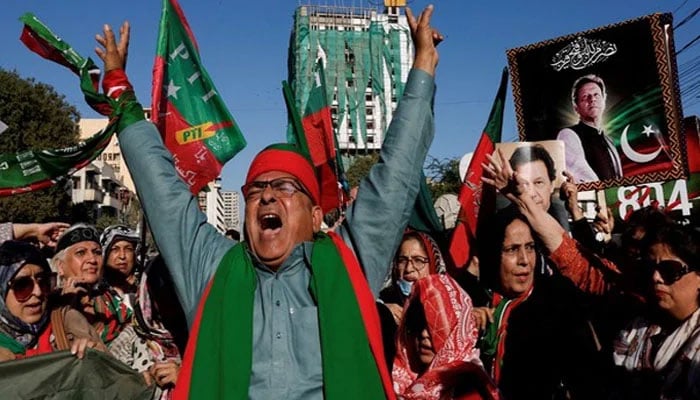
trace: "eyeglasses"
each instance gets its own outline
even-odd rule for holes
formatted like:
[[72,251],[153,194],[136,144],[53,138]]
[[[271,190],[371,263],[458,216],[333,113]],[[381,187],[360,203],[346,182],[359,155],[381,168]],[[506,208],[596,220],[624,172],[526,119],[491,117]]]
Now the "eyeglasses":
[[415,269],[420,270],[424,268],[429,262],[429,259],[424,257],[418,256],[409,257],[403,256],[398,256],[395,261],[397,266],[401,268],[406,268],[409,262],[412,263]]
[[242,191],[245,201],[258,200],[262,195],[267,186],[270,186],[275,196],[278,197],[288,198],[293,196],[296,192],[301,192],[310,197],[306,190],[295,180],[291,178],[279,178],[268,181],[254,181],[242,186]]
[[690,272],[692,272],[688,265],[676,260],[664,260],[657,263],[652,263],[651,266],[652,269],[659,272],[659,274],[663,280],[666,285],[670,285],[674,283]]
[[35,284],[39,286],[42,294],[47,294],[51,291],[52,285],[52,274],[48,273],[43,273],[32,276],[23,276],[12,280],[8,282],[8,288],[13,291],[15,297],[18,302],[23,302],[28,300],[33,295]]

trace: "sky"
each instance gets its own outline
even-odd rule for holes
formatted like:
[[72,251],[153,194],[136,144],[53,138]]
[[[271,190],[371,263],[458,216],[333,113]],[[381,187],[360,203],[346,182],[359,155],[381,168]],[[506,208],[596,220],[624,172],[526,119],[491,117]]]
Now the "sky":
[[[514,0],[491,1],[435,0],[432,24],[447,37],[439,47],[440,60],[436,76],[435,116],[436,134],[428,155],[440,159],[460,157],[474,149],[488,116],[503,68],[507,65],[506,50],[658,12],[673,12],[675,25],[700,7],[700,0],[591,0],[587,1],[547,0],[530,1]],[[312,4],[361,7],[375,7],[379,1],[355,0],[282,0],[266,1],[202,0],[179,0],[199,45],[202,62],[247,140],[249,145],[225,165],[222,174],[222,189],[239,190],[252,157],[268,144],[285,141],[287,118],[280,83],[287,78],[287,52],[294,11],[300,5]],[[125,20],[130,21],[132,34],[127,73],[143,105],[150,104],[151,77],[161,9],[161,0],[0,0],[0,67],[51,85],[86,118],[100,117],[84,103],[77,77],[67,70],[30,52],[19,40],[22,26],[18,19],[24,12],[32,12],[81,54],[98,60],[93,51],[95,44],[94,37],[106,22],[116,28]],[[512,94],[509,87],[503,127],[503,141],[512,141],[518,138]],[[674,33],[677,51],[700,33],[700,16],[678,28]],[[692,61],[700,55],[700,42],[678,56],[678,65]],[[684,108],[684,115],[700,115],[700,102]],[[408,3],[414,11],[422,10],[430,2],[415,0]]]

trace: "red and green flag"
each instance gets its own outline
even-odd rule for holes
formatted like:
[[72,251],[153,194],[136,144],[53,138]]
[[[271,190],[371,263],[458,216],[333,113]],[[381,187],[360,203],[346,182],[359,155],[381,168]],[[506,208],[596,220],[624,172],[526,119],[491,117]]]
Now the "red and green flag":
[[160,24],[156,56],[153,71],[152,104],[152,120],[159,129],[166,147],[172,152],[176,169],[182,180],[188,184],[192,193],[196,194],[209,182],[219,176],[223,165],[245,147],[246,141],[201,62],[197,44],[181,8],[176,0],[164,0]]
[[449,252],[456,267],[460,268],[466,265],[470,254],[470,245],[476,236],[477,224],[480,216],[492,211],[493,204],[484,198],[484,188],[481,179],[483,175],[482,163],[488,163],[486,155],[493,153],[495,146],[501,139],[503,120],[503,116],[507,84],[507,69],[504,67],[499,88],[486,125],[468,167],[458,199],[461,207],[458,222],[450,241]]
[[66,67],[79,76],[81,88],[88,104],[99,113],[110,116],[109,124],[101,131],[74,146],[56,149],[25,150],[10,154],[0,154],[0,197],[47,188],[87,165],[99,155],[108,144],[116,128],[120,112],[117,101],[99,93],[100,70],[90,58],[84,58],[69,45],[57,36],[32,13],[27,13],[19,18],[25,24],[20,39],[29,49],[42,57],[53,61]]
[[308,153],[315,167],[320,184],[321,198],[321,207],[324,213],[340,208],[344,199],[342,185],[338,182],[343,175],[342,166],[337,149],[337,142],[332,123],[330,108],[327,101],[325,77],[322,60],[320,57],[313,68],[314,84],[309,93],[309,97],[306,103],[301,121],[298,120],[298,115],[291,91],[286,83],[283,83],[285,90],[285,96],[292,123],[290,142],[295,143],[304,151]]

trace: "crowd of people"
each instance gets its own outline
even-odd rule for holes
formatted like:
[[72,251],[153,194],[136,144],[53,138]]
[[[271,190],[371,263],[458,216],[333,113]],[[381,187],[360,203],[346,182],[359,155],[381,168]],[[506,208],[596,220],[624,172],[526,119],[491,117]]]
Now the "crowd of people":
[[[100,351],[129,367],[154,399],[359,399],[700,399],[700,266],[697,229],[680,225],[661,209],[644,207],[622,222],[603,209],[595,221],[587,221],[577,204],[576,175],[556,170],[548,153],[536,145],[519,148],[508,160],[498,151],[485,166],[484,184],[501,196],[496,212],[480,225],[469,266],[454,266],[430,234],[407,228],[421,179],[421,169],[434,133],[432,103],[441,34],[431,26],[432,5],[418,15],[406,10],[416,55],[403,95],[384,140],[380,160],[361,183],[341,222],[323,231],[319,184],[310,159],[291,144],[273,144],[255,155],[241,191],[246,204],[243,241],[225,237],[208,224],[186,184],[181,181],[155,127],[145,119],[125,72],[130,27],[125,23],[117,36],[107,24],[98,38],[97,54],[105,63],[104,91],[120,103],[119,141],[160,255],[151,261],[139,258],[142,239],[131,227],[116,224],[101,231],[84,223],[0,224],[0,362],[10,362],[68,349],[78,360]],[[557,173],[566,177],[560,188],[553,187]],[[594,79],[583,86],[596,90]]]

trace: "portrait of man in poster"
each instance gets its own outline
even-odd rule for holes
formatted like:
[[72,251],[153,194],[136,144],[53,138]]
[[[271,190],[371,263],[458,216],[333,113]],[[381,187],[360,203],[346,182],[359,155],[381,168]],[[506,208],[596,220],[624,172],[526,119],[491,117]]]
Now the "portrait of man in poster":
[[564,142],[566,157],[566,169],[579,182],[585,182],[618,178],[622,178],[622,165],[619,153],[613,141],[604,130],[603,118],[605,111],[607,94],[604,81],[596,75],[588,74],[578,78],[572,86],[571,95],[572,107],[579,117],[578,123],[560,130],[557,135],[557,139]]
[[668,14],[656,14],[507,50],[520,141],[561,140],[565,145],[566,167],[582,190],[598,189],[679,178],[684,172],[684,158],[680,137],[680,104],[672,33]]

